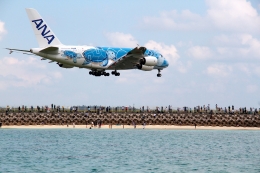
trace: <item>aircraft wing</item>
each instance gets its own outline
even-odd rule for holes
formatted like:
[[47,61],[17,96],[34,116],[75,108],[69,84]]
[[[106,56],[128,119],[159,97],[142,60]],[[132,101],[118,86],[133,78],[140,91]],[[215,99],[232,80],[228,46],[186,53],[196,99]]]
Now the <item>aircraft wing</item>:
[[107,68],[110,69],[119,69],[117,70],[124,69],[131,69],[136,68],[136,64],[138,64],[140,59],[144,57],[144,53],[146,50],[146,48],[144,47],[137,47],[127,53],[126,55],[116,61]]
[[55,47],[52,46],[48,47],[44,49],[43,49],[39,52],[46,53],[50,53],[50,54],[55,52],[56,54],[58,52],[59,48],[60,47]]

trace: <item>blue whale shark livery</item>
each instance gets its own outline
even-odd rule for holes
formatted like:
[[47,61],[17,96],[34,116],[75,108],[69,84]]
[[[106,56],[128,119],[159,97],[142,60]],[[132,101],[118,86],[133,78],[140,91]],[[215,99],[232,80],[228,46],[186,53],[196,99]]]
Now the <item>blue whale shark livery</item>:
[[144,71],[158,70],[157,77],[161,77],[161,70],[168,67],[169,65],[168,61],[157,51],[148,49],[145,47],[125,48],[109,47],[81,46],[73,46],[63,45],[45,21],[35,9],[27,8],[26,11],[29,19],[37,41],[39,45],[39,48],[32,48],[29,50],[25,50],[6,48],[10,51],[10,55],[13,51],[24,52],[40,56],[42,59],[40,60],[51,60],[50,63],[55,62],[62,68],[71,68],[76,67],[90,69],[89,74],[95,76],[107,76],[111,75],[106,71],[112,70],[111,74],[117,76],[120,76],[119,70],[125,70],[136,69]]

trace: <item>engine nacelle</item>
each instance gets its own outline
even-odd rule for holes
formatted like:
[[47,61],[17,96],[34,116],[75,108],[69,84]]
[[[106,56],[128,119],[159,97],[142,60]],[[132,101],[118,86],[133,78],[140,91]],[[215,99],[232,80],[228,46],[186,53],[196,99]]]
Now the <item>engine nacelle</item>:
[[158,60],[157,59],[156,57],[152,56],[147,56],[147,57],[140,59],[140,64],[142,65],[151,66],[155,66],[156,65]]
[[57,64],[62,68],[72,68],[74,67],[66,64]]
[[149,66],[138,64],[137,67],[139,70],[148,71],[149,71],[153,70],[154,66]]

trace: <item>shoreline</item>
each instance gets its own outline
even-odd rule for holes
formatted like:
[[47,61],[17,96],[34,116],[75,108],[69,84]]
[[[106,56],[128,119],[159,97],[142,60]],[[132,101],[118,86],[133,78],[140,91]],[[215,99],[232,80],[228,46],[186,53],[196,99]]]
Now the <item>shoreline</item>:
[[[74,125],[69,125],[69,127],[66,126],[68,125],[13,125],[9,126],[2,126],[0,129],[74,129],[73,126]],[[196,126],[196,130],[260,130],[260,127],[233,127],[221,126],[223,127],[217,126]],[[166,125],[147,125],[146,124],[145,129],[149,129],[168,130],[195,130],[195,127],[193,126],[186,126]],[[134,129],[134,126],[132,125],[114,125],[113,124],[112,129]],[[88,129],[92,126],[90,125],[80,125],[75,125],[75,129]],[[102,125],[100,129],[110,129],[109,126],[110,125]],[[136,129],[143,129],[143,126],[141,125],[136,125]],[[96,127],[92,127],[92,129],[99,129],[98,126]]]

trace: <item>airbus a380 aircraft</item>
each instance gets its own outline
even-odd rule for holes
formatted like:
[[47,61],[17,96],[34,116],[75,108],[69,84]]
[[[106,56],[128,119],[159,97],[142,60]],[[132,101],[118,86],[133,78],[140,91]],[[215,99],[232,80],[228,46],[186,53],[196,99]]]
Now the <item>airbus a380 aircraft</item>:
[[52,60],[49,62],[57,62],[58,65],[63,68],[71,68],[76,67],[90,69],[89,73],[90,75],[99,76],[103,75],[106,76],[110,76],[105,70],[112,70],[111,74],[116,76],[120,76],[119,70],[137,69],[145,71],[150,71],[157,68],[158,72],[157,77],[161,77],[160,71],[168,66],[169,64],[165,58],[159,53],[153,50],[146,49],[145,47],[137,47],[133,49],[129,48],[102,47],[86,46],[71,46],[63,45],[52,31],[45,21],[35,9],[29,8],[26,10],[35,35],[39,45],[39,48],[32,48],[29,50],[12,49],[8,48],[6,49],[10,50],[10,54],[14,51],[18,51],[22,52],[31,53],[42,57],[42,61],[47,59]]

